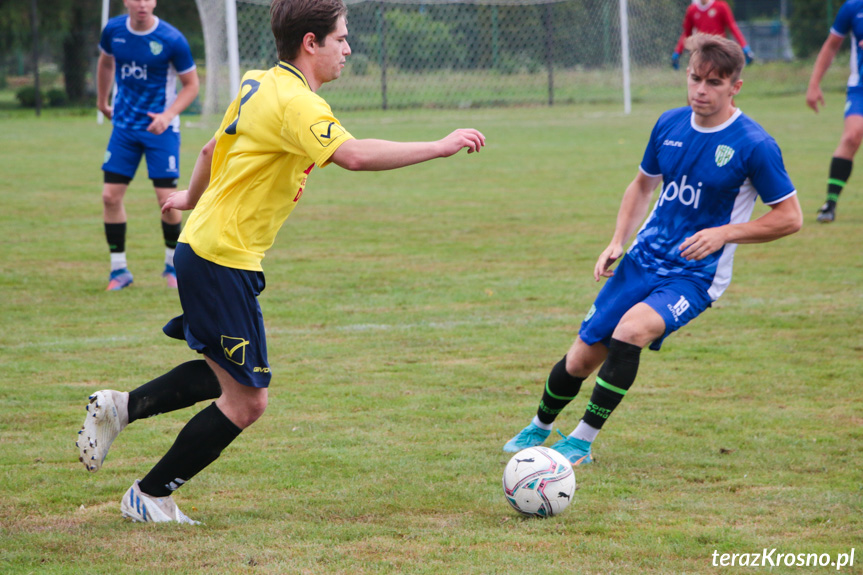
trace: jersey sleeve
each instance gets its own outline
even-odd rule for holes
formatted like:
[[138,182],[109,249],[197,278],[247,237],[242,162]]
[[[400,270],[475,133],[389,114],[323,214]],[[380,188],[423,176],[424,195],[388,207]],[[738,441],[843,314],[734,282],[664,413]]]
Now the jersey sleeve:
[[292,144],[303,150],[315,163],[319,167],[323,167],[328,164],[333,153],[345,142],[354,138],[339,122],[333,115],[329,105],[321,98],[310,91],[308,94],[297,97],[287,109],[286,115],[291,114],[293,121],[285,122],[285,126],[292,126],[291,130],[285,130],[284,134]]
[[178,74],[182,75],[195,69],[196,65],[192,56],[189,44],[187,40],[182,34],[178,34],[174,42],[173,52],[171,61]]
[[759,196],[765,204],[770,205],[777,203],[795,194],[796,190],[785,168],[780,149],[774,139],[770,138],[764,140],[755,147],[750,157],[750,179]]
[[660,122],[657,122],[652,131],[641,162],[640,167],[641,171],[650,176],[656,176],[661,175],[661,168],[658,161],[657,146],[656,142],[658,137]]
[[677,45],[674,51],[681,55],[685,47],[685,43],[687,38],[692,35],[694,27],[693,20],[693,15],[696,8],[690,4],[685,14],[682,26],[682,32]]
[[851,31],[853,20],[856,15],[856,11],[851,7],[852,2],[847,2],[841,6],[831,28],[831,32],[838,36],[845,37]]
[[732,10],[726,3],[717,4],[717,8],[721,7],[723,11],[723,19],[725,23],[725,27],[730,31],[736,40],[742,47],[747,45],[746,40],[736,23]]
[[113,56],[113,53],[111,45],[113,27],[109,24],[102,30],[100,38],[99,47],[101,51],[110,56]]

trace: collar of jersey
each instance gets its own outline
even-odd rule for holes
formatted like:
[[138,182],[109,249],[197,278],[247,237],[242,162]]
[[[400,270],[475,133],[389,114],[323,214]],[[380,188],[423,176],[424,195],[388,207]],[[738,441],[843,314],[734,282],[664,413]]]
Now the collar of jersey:
[[743,112],[737,107],[735,111],[728,120],[717,126],[709,128],[698,126],[695,121],[695,113],[691,112],[690,122],[691,126],[695,131],[703,133],[715,133],[723,130],[733,123]]
[[130,24],[131,17],[127,16],[126,25],[127,30],[134,35],[143,36],[147,35],[155,31],[158,26],[160,21],[158,17],[154,15],[155,20],[153,26],[149,29],[145,31],[137,31],[132,28]]
[[284,61],[279,61],[278,67],[282,69],[287,71],[295,76],[302,81],[305,86],[310,89],[310,87],[306,79],[300,70],[294,66]]

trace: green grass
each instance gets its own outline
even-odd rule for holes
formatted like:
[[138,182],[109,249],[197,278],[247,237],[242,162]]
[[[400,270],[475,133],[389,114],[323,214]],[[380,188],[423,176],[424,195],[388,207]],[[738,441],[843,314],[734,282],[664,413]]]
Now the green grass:
[[[799,70],[754,68],[737,103],[776,136],[805,211],[804,230],[777,243],[739,247],[733,284],[715,307],[666,342],[661,353],[645,352],[638,380],[596,444],[597,464],[577,471],[579,489],[569,511],[549,520],[523,520],[501,496],[502,444],[531,418],[548,369],[565,353],[598,289],[591,276],[593,262],[610,237],[622,190],[635,174],[649,131],[660,112],[683,101],[683,88],[668,100],[639,104],[627,118],[616,104],[478,110],[336,113],[357,137],[438,138],[457,126],[476,126],[489,138],[484,151],[388,173],[349,173],[334,167],[314,171],[302,200],[264,261],[268,286],[261,299],[267,324],[273,381],[267,414],[176,496],[182,510],[205,523],[202,527],[134,525],[120,519],[120,495],[160,457],[197,407],[135,423],[122,433],[99,474],[87,475],[73,445],[88,393],[106,387],[131,389],[195,355],[160,332],[161,325],[180,310],[176,295],[162,286],[160,232],[154,196],[141,170],[127,197],[129,258],[136,285],[119,293],[103,293],[108,265],[101,220],[99,167],[110,128],[85,117],[50,111],[38,119],[14,112],[4,116],[0,143],[3,255],[0,259],[0,370],[0,573],[465,573],[750,573],[753,569],[712,567],[712,553],[847,553],[856,548],[856,565],[841,572],[863,574],[863,472],[863,401],[860,390],[863,343],[863,194],[856,174],[841,200],[836,223],[819,226],[813,216],[823,197],[828,161],[841,132],[841,93],[828,93],[828,109],[816,116],[804,106]],[[182,165],[186,174],[215,126],[191,126],[184,129]],[[577,424],[590,386],[558,420],[565,432]],[[772,573],[835,572],[780,565]]]

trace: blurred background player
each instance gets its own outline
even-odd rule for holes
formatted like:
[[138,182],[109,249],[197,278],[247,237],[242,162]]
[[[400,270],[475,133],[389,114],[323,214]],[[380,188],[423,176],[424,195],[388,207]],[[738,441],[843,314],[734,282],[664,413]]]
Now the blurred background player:
[[[146,157],[148,171],[160,206],[176,188],[179,175],[180,147],[179,114],[191,104],[198,94],[199,84],[196,68],[187,40],[178,30],[154,15],[157,0],[123,0],[129,14],[110,19],[102,33],[97,72],[97,104],[99,109],[114,124],[102,167],[104,178],[102,197],[105,234],[110,249],[111,269],[107,290],[121,290],[133,283],[133,276],[128,270],[125,247],[127,219],[123,201],[128,185],[134,177],[142,155]],[[182,214],[176,209],[161,214],[162,227],[165,246],[165,266],[163,274],[169,288],[177,285],[173,261],[174,250],[180,234]],[[112,105],[108,105],[113,82],[118,88]],[[176,81],[179,77],[182,89],[176,93]]]
[[[779,147],[768,133],[734,106],[734,96],[741,90],[744,55],[734,41],[718,36],[697,34],[686,42],[691,54],[687,71],[687,91],[689,106],[664,112],[654,127],[637,174],[624,193],[611,242],[596,261],[593,279],[608,278],[580,327],[578,337],[566,355],[551,369],[534,420],[503,446],[504,451],[513,452],[544,443],[557,416],[578,393],[584,380],[598,368],[596,383],[582,419],[572,433],[551,446],[576,465],[592,462],[591,446],[606,421],[634,383],[643,347],[659,350],[665,338],[699,316],[720,297],[731,281],[733,259],[737,244],[769,242],[800,230],[802,215],[794,187],[784,167]],[[753,221],[749,220],[758,196],[771,210]],[[663,188],[649,215],[648,209],[654,191],[662,182]],[[635,239],[624,256],[624,246],[643,221]],[[619,258],[621,263],[612,271],[608,268]]]
[[820,84],[847,35],[851,33],[851,70],[847,87],[843,132],[830,164],[826,200],[819,210],[817,216],[817,222],[828,223],[834,221],[838,199],[852,172],[853,160],[863,138],[863,79],[860,74],[863,70],[863,51],[858,42],[863,36],[863,0],[850,0],[841,7],[815,62],[806,94],[807,105],[817,113],[820,105],[824,106],[824,99]]
[[753,61],[754,55],[747,43],[734,18],[732,10],[724,0],[693,0],[692,4],[688,7],[683,20],[683,30],[672,56],[672,65],[673,69],[679,69],[679,60],[685,46],[686,39],[693,35],[695,31],[701,33],[725,36],[728,29],[743,49],[747,65]]
[[204,360],[190,361],[128,393],[105,389],[90,396],[89,410],[78,439],[79,457],[89,471],[98,471],[113,440],[127,424],[138,419],[172,411],[210,398],[216,401],[196,414],[180,432],[170,450],[143,478],[128,489],[120,504],[123,515],[138,522],[192,522],[174,504],[171,494],[216,459],[236,437],[262,415],[267,405],[271,372],[267,357],[265,326],[258,298],[266,285],[261,262],[282,225],[302,197],[309,172],[332,163],[349,170],[389,170],[455,154],[467,147],[468,153],[479,151],[486,139],[476,130],[462,128],[434,142],[396,142],[355,138],[335,119],[328,104],[316,93],[322,84],[338,79],[351,50],[347,40],[346,8],[342,0],[275,0],[271,5],[271,20],[280,60],[273,69],[248,71],[214,138],[202,149],[194,168],[189,188],[169,196],[162,209],[193,209],[177,248],[178,287],[183,314],[165,325],[165,334],[185,340],[191,348],[203,354]]

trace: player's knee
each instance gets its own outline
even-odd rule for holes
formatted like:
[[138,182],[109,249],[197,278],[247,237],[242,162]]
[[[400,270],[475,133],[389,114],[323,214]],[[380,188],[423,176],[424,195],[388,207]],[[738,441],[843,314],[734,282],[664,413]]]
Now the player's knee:
[[851,152],[853,154],[858,150],[863,140],[863,130],[858,130],[845,130],[842,135],[840,141],[840,146]]
[[253,398],[249,398],[244,404],[241,414],[242,421],[238,423],[239,427],[245,428],[251,425],[261,417],[265,411],[268,404],[268,399],[266,394],[259,394]]
[[106,186],[102,192],[102,199],[103,205],[109,208],[122,207],[124,194],[119,192],[116,190]]

